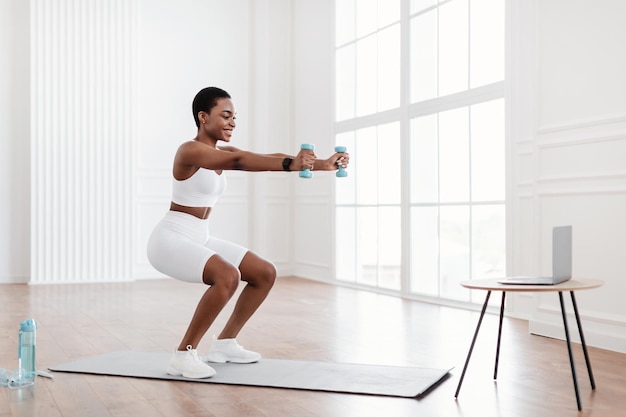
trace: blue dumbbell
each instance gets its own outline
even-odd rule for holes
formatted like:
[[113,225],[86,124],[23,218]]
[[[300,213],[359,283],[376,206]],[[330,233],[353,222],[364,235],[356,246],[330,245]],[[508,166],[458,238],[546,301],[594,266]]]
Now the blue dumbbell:
[[[347,177],[348,173],[347,172],[343,166],[339,165],[336,173],[336,177]],[[345,146],[336,146],[335,148],[335,152],[338,152],[345,153],[347,149]]]
[[[308,168],[301,170],[299,173],[299,177],[304,178],[312,178],[313,174],[309,168]],[[301,150],[314,150],[314,145],[312,144],[302,144],[301,146]]]

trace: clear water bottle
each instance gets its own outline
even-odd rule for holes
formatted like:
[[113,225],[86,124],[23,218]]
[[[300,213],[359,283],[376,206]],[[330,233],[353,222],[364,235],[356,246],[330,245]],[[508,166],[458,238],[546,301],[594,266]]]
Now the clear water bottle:
[[19,368],[25,371],[24,378],[34,379],[37,373],[36,366],[36,324],[34,319],[31,318],[24,321],[20,324],[18,350],[18,356]]

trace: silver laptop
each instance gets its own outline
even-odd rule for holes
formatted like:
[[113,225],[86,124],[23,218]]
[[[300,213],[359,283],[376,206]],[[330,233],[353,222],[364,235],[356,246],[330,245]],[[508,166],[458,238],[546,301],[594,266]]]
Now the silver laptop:
[[553,228],[552,245],[552,266],[553,272],[551,277],[529,276],[510,277],[497,281],[502,284],[552,285],[561,283],[570,280],[572,275],[572,226],[561,226]]

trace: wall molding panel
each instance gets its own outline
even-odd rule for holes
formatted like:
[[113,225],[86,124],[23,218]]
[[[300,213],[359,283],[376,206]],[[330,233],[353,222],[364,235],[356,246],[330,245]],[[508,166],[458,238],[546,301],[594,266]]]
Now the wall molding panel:
[[[626,103],[620,96],[625,84],[621,74],[626,65],[625,57],[611,53],[626,31],[617,19],[626,9],[622,2],[606,2],[604,9],[590,3],[577,3],[577,9],[568,1],[511,0],[508,11],[508,62],[507,73],[508,125],[507,132],[510,156],[509,223],[509,273],[522,275],[551,274],[551,228],[570,223],[574,229],[573,254],[573,278],[597,278],[606,282],[601,288],[576,293],[587,344],[626,353],[626,317],[621,296],[626,290],[623,244],[626,228],[623,214],[626,207]],[[532,293],[527,297],[512,293],[507,306],[507,314],[528,320],[531,333],[563,339],[563,325],[556,295]],[[592,19],[603,22],[592,31],[581,34],[578,23]],[[565,301],[571,336],[578,337],[568,295]],[[557,20],[566,8],[572,19]],[[576,36],[584,36],[585,42],[576,42]],[[598,59],[589,59],[590,54],[597,54]]]
[[76,0],[31,0],[31,12],[31,280],[32,284],[47,283],[121,281],[132,279],[132,188],[133,142],[135,134],[136,23],[137,5],[135,0],[95,0],[87,2]]
[[598,118],[574,121],[550,126],[542,126],[537,129],[537,133],[542,136],[549,135],[568,134],[572,131],[581,131],[583,132],[589,129],[615,129],[615,128],[623,130],[626,126],[626,114],[613,114]]

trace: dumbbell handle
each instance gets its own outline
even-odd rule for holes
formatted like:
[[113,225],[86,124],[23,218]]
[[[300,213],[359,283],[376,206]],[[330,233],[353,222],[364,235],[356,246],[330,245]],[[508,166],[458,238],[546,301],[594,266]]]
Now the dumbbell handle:
[[[348,174],[344,167],[340,165],[338,165],[338,169],[336,173],[336,177],[347,177]],[[347,149],[345,146],[336,146],[335,148],[335,152],[338,152],[345,153]]]
[[[310,169],[306,168],[299,172],[299,177],[302,178],[312,178],[312,173]],[[314,150],[314,145],[312,144],[302,144],[301,146],[301,150]]]

